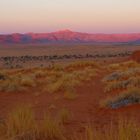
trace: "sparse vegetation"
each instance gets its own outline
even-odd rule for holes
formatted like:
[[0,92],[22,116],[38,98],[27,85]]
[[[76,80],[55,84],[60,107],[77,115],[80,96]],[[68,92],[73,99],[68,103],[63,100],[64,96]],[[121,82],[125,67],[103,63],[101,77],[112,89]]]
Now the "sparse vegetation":
[[[21,69],[26,66],[24,65],[27,64],[34,63],[34,62],[38,63],[38,67],[44,67],[44,64],[46,61],[50,63],[53,61],[66,60],[73,60],[90,59],[94,59],[92,60],[107,58],[112,58],[123,57],[127,57],[133,52],[127,51],[125,52],[115,52],[111,54],[105,53],[95,53],[79,54],[61,54],[55,55],[57,54],[50,55],[34,56],[30,55],[18,56],[8,56],[0,57],[0,61],[3,63],[3,67],[5,68],[12,69]],[[51,67],[53,66],[51,63]],[[86,47],[88,47],[87,45]]]
[[[83,86],[85,82],[89,82],[92,81],[100,70],[100,66],[95,62],[79,62],[71,65],[59,66],[55,66],[43,68],[19,69],[21,70],[5,70],[2,77],[0,81],[0,91],[4,92],[15,93],[20,93],[24,94],[25,92],[29,93],[29,91],[33,91],[34,95],[37,96],[43,93],[51,93],[55,95],[50,95],[55,99],[56,96],[59,95],[61,99],[67,101],[67,100],[72,101],[76,99],[79,96],[77,92],[77,87]],[[68,124],[71,119],[71,112],[67,109],[59,110],[56,118],[48,114],[47,113],[41,121],[36,120],[34,114],[31,109],[25,107],[21,107],[16,109],[10,113],[5,123],[4,127],[0,126],[4,131],[0,137],[0,138],[8,140],[63,140],[67,140],[67,137],[64,132],[64,125]],[[52,102],[47,106],[50,112],[54,112],[59,109],[56,103]],[[38,104],[38,101],[34,101],[34,104]]]
[[120,95],[113,96],[111,99],[111,97],[109,98],[104,102],[105,106],[115,109],[121,107],[133,104],[137,104],[140,103],[140,89],[134,88],[132,89],[128,89],[130,90],[120,93],[118,94]]
[[0,125],[0,130],[2,130],[0,134],[0,139],[2,138],[8,140],[38,140],[42,139],[47,140],[55,140],[53,139],[60,140],[65,140],[64,134],[63,133],[63,129],[62,125],[58,119],[55,119],[50,116],[51,115],[45,114],[45,115],[40,125],[38,123],[35,119],[35,117],[34,113],[30,107],[26,106],[22,106],[18,107],[11,112],[9,114],[7,119],[5,120],[4,125]]
[[[99,74],[104,74],[104,70],[109,73],[103,80],[105,86],[105,90],[106,94],[110,93],[109,97],[102,102],[103,106],[114,109],[125,106],[140,103],[140,66],[138,63],[131,61],[123,63],[115,64],[111,65],[107,68],[106,66],[102,67],[100,64],[93,61],[86,61],[82,62],[78,62],[69,64],[61,65],[57,65],[53,63],[48,68],[43,65],[39,68],[22,69],[12,70],[2,70],[0,73],[0,91],[5,92],[10,92],[13,96],[12,92],[22,93],[26,92],[33,91],[34,95],[38,96],[42,93],[49,93],[44,96],[44,94],[39,101],[40,97],[36,97],[33,99],[33,105],[43,106],[43,110],[50,111],[51,113],[46,113],[42,118],[42,114],[36,118],[36,115],[30,107],[19,107],[12,111],[0,126],[0,139],[5,140],[46,140],[112,140],[133,140],[131,139],[139,140],[140,134],[140,129],[138,125],[136,125],[134,119],[132,122],[128,121],[121,120],[117,123],[108,125],[106,129],[106,123],[104,128],[98,128],[94,124],[90,124],[83,118],[77,122],[77,118],[72,117],[69,109],[72,110],[73,104],[77,102],[76,98],[80,97],[85,106],[84,110],[75,108],[80,112],[73,112],[78,116],[82,114],[86,110],[89,116],[97,113],[93,111],[93,107],[97,107],[98,103],[93,103],[96,99],[91,98],[87,104],[89,97],[84,99],[84,95],[82,91],[81,91],[82,96],[76,91],[80,91],[80,88],[86,85],[87,86],[83,91],[85,91],[88,87],[87,85],[94,82],[94,78]],[[79,124],[85,126],[80,126],[80,128],[73,130],[74,136],[71,132],[67,132],[71,126],[71,125],[75,127],[79,126]],[[48,97],[49,102],[45,103],[44,97]],[[65,103],[70,108],[63,108]],[[78,102],[78,108],[81,104]],[[96,89],[95,85],[92,90]],[[86,93],[90,96],[89,92]],[[94,119],[91,121],[94,122]],[[99,78],[100,81],[100,75]]]
[[72,116],[71,112],[67,109],[65,108],[64,108],[60,110],[59,115],[60,119],[62,122],[63,123],[67,123],[70,119]]
[[11,112],[10,112],[6,121],[6,136],[9,138],[17,139],[19,140],[21,139],[26,140],[30,139],[28,140],[33,140],[36,136],[36,130],[37,132],[36,128],[35,117],[33,112],[31,108],[27,106],[20,106],[22,107],[18,107]]
[[77,98],[77,94],[73,91],[66,91],[64,94],[64,99],[71,100],[73,100]]
[[49,140],[47,139],[51,140],[55,140],[53,139],[60,140],[66,140],[63,133],[63,129],[61,123],[60,124],[59,120],[51,118],[51,116],[47,114],[44,116],[44,119],[42,123],[42,125],[39,131],[40,134],[38,135],[40,135],[39,138],[40,139]]
[[88,81],[95,77],[100,68],[99,64],[93,61],[94,62],[90,62],[86,61],[88,62],[78,62],[67,65],[54,65],[50,68],[51,67],[42,68],[22,69],[21,70],[5,71],[4,74],[1,74],[0,87],[0,91],[7,92],[19,92],[24,91],[24,92],[28,91],[33,88],[36,88],[36,93],[40,94],[41,93],[54,93],[61,92],[63,93],[65,98],[73,99],[77,97],[75,89],[78,86],[82,85],[83,82]]
[[[121,63],[117,65],[115,70],[111,70],[111,74],[107,75],[103,80],[103,81],[106,85],[105,91],[108,92],[110,92],[116,90],[116,89],[119,90],[125,89],[126,90],[133,87],[139,87],[140,83],[140,65],[138,63],[131,61],[129,62],[127,62]],[[109,66],[109,67],[113,67],[111,66],[113,65]]]
[[136,120],[132,120],[124,119],[120,118],[118,121],[118,123],[117,127],[113,127],[111,123],[110,122],[110,127],[107,129],[106,129],[104,133],[103,133],[98,130],[97,130],[90,124],[85,127],[85,132],[83,136],[79,135],[77,136],[73,136],[75,137],[71,139],[74,140],[139,140],[140,136],[140,129],[136,122],[134,121]]
[[[35,121],[34,113],[31,108],[26,106],[22,106],[15,109],[14,111],[10,112],[8,118],[5,120],[4,125],[0,125],[0,130],[2,130],[0,134],[0,139],[7,140],[38,140],[42,139],[47,140],[103,140],[101,139],[108,140],[133,140],[131,139],[139,140],[140,134],[140,130],[139,126],[136,121],[137,120],[120,117],[119,117],[117,125],[115,126],[112,125],[112,122],[110,122],[108,129],[104,129],[104,133],[94,127],[94,124],[90,123],[86,124],[85,126],[84,133],[82,134],[77,134],[75,131],[74,134],[75,135],[65,136],[64,129],[64,127],[59,119],[51,117],[51,115],[47,114],[49,113],[45,114],[44,118],[41,123],[42,124],[38,124],[36,120]],[[65,110],[61,110],[61,118],[65,123],[69,117],[69,111],[64,109]]]
[[113,68],[112,70],[112,65],[110,66],[111,68],[111,72],[114,72],[104,78],[103,81],[104,82],[106,86],[105,88],[105,92],[110,92],[114,91],[119,93],[114,97],[115,96],[110,97],[107,97],[109,98],[104,101],[105,106],[113,108],[117,108],[128,105],[138,103],[140,103],[140,99],[139,95],[140,89],[140,66],[138,63],[131,61],[127,62],[121,63],[117,65],[116,64],[114,69],[114,64],[113,63]]
[[134,69],[135,68],[140,67],[140,64],[134,61],[126,61],[128,62],[123,62],[109,65],[108,69],[110,69],[108,70],[112,72],[113,71],[122,70],[120,71],[125,70],[132,68]]

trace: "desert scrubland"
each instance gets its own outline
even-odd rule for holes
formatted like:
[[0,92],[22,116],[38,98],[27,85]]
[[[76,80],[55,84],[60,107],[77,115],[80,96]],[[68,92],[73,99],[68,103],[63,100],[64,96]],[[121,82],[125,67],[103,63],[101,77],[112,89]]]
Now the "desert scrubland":
[[132,54],[137,50],[139,50],[139,46],[90,46],[92,45],[84,46],[64,47],[64,46],[52,48],[48,46],[39,48],[35,46],[31,46],[30,48],[22,46],[19,50],[15,47],[7,50],[10,46],[4,47],[1,46],[0,65],[0,140],[104,140],[140,140],[140,115],[139,111],[140,107],[140,62],[133,58],[139,57],[138,55],[134,57]]

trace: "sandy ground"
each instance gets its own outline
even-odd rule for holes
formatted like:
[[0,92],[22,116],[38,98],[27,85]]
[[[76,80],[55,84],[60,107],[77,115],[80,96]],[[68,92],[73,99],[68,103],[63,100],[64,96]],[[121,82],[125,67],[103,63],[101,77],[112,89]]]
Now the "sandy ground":
[[[102,69],[98,75],[92,81],[84,83],[84,86],[76,88],[78,96],[75,100],[70,101],[63,98],[63,94],[62,93],[56,94],[58,95],[45,93],[35,96],[35,89],[31,90],[27,93],[0,93],[0,118],[2,119],[6,117],[8,112],[13,108],[18,105],[24,103],[22,104],[27,104],[31,105],[36,114],[36,119],[38,120],[42,120],[43,118],[44,112],[49,111],[53,113],[54,114],[63,108],[66,108],[72,112],[73,116],[69,122],[64,125],[69,129],[68,133],[72,133],[74,128],[76,133],[83,133],[84,129],[83,128],[89,121],[93,122],[93,123],[97,129],[102,129],[107,126],[113,121],[115,125],[116,121],[115,121],[120,115],[122,116],[133,117],[140,122],[140,113],[138,113],[140,109],[140,105],[133,105],[114,110],[103,108],[101,108],[100,103],[107,95],[104,91],[104,86],[102,82],[103,77],[108,73],[106,69]],[[31,54],[35,55],[56,53],[62,53],[61,48],[55,48],[55,51],[51,48],[47,48],[41,47],[43,48],[25,48],[21,49],[17,49],[13,50],[11,47],[7,52],[6,48],[0,48],[1,49],[0,54],[1,56],[20,55]],[[140,47],[139,46],[134,48],[130,47],[124,48],[117,47],[119,48],[110,47],[103,50],[103,48],[99,48],[95,47],[95,49],[91,51],[95,52],[97,50],[101,53],[100,51],[104,52],[109,51],[109,52],[117,50],[122,51],[127,51],[131,50],[132,51],[140,49]],[[70,48],[68,52],[66,48],[64,51],[71,53],[83,50],[82,52],[86,52],[84,51],[89,49],[82,45],[81,47],[77,47],[72,50],[72,52]],[[117,59],[113,60],[116,62],[120,61],[123,61],[129,58],[124,58],[126,59]],[[48,108],[52,105],[56,107],[53,109]],[[103,64],[106,65],[113,62],[107,62]],[[90,52],[91,47],[90,45],[89,50]],[[56,98],[57,95],[57,100]]]
[[[66,108],[73,114],[69,122],[65,124],[65,126],[69,131],[66,132],[69,134],[73,133],[73,128],[77,134],[78,132],[79,134],[84,132],[84,126],[91,122],[94,124],[95,128],[99,129],[103,131],[105,127],[109,126],[112,121],[114,125],[118,122],[116,121],[120,116],[124,116],[129,118],[133,117],[134,118],[140,122],[140,113],[138,113],[140,108],[140,105],[133,105],[114,110],[112,109],[103,108],[100,106],[100,102],[108,96],[108,93],[104,93],[104,86],[102,82],[103,77],[108,73],[105,69],[102,69],[95,78],[88,83],[89,82],[87,82],[83,84],[84,86],[77,87],[77,91],[78,97],[74,100],[70,100],[64,99],[63,95],[62,93],[52,94],[44,93],[37,96],[35,94],[36,89],[31,90],[27,93],[0,93],[0,113],[1,119],[5,118],[7,114],[11,109],[16,107],[17,105],[26,104],[31,105],[32,109],[35,111],[36,115],[36,119],[40,121],[41,120],[43,119],[44,112],[52,112],[54,115],[61,110],[61,109]],[[52,105],[56,107],[52,109],[50,107]]]

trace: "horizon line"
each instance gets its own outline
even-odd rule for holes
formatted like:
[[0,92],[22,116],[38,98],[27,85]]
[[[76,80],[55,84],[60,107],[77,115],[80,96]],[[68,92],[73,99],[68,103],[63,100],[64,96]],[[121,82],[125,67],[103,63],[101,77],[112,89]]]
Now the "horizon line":
[[124,34],[122,35],[129,34],[140,34],[140,32],[131,32],[127,33],[121,32],[123,33],[112,32],[112,33],[98,32],[94,33],[81,31],[80,33],[80,31],[76,31],[69,29],[62,29],[53,31],[45,32],[36,32],[30,31],[32,32],[18,32],[4,33],[0,33],[0,35],[5,35],[20,34],[47,34],[52,33],[67,32],[79,33],[90,34],[103,34],[107,35],[116,34]]

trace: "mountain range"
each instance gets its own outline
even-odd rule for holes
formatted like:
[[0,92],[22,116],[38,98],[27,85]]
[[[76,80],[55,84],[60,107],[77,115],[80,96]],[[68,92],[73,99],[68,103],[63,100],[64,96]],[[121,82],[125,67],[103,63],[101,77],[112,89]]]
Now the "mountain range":
[[1,44],[10,43],[27,43],[25,44],[32,43],[129,43],[140,44],[140,33],[124,34],[93,34],[85,33],[75,32],[68,30],[64,30],[55,32],[47,33],[30,33],[22,34],[18,33],[8,34],[0,34],[0,42]]

